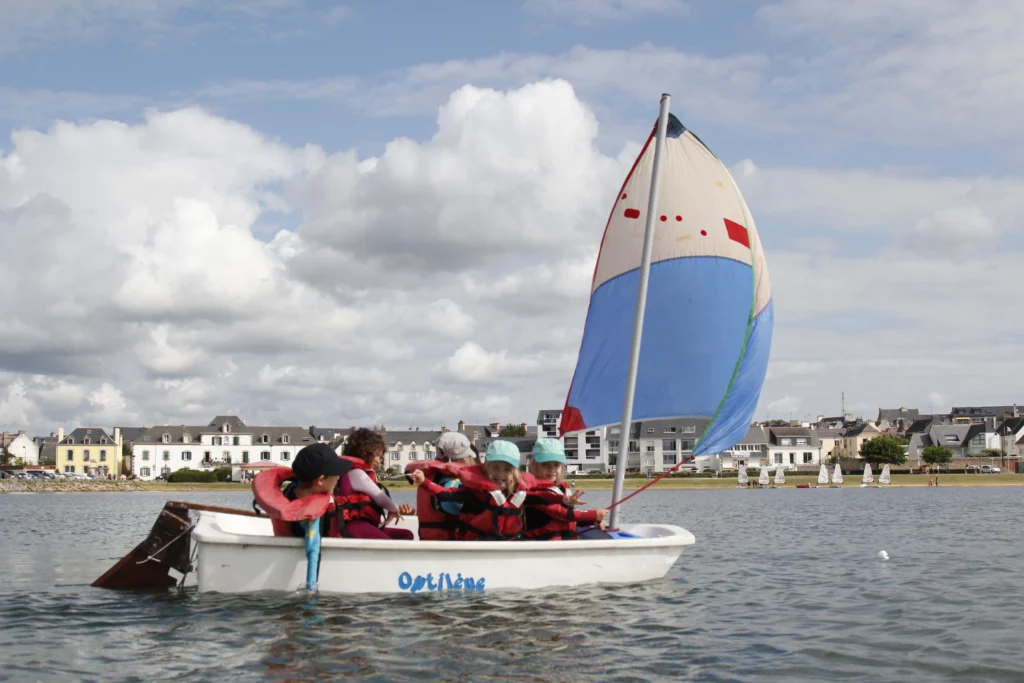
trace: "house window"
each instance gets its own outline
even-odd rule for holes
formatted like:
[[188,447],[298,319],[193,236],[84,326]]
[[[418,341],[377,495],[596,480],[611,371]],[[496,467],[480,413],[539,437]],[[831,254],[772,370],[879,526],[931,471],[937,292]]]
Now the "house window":
[[90,451],[87,449],[83,451],[83,457],[84,461],[88,462],[90,459]]
[[183,435],[182,439],[183,443],[190,443],[191,439],[191,435],[187,432],[186,431]]
[[418,459],[418,453],[415,451],[411,451],[409,455],[409,460],[413,461]]
[[249,452],[247,451],[243,451],[242,454],[242,463],[246,465],[249,461]]
[[65,444],[73,445],[74,443],[74,439],[70,437],[66,440]]
[[396,461],[400,459],[400,453],[397,451],[391,451],[390,453],[391,459],[392,461]]
[[218,436],[214,436],[216,437],[212,437],[212,445],[222,445],[223,441],[222,437]]
[[803,446],[809,445],[808,439],[807,438],[797,437],[796,440],[795,445],[799,446],[801,445],[805,445]]
[[262,451],[261,454],[261,460],[265,461],[269,461],[271,456],[271,455],[270,451]]
[[71,462],[74,458],[74,451],[70,449],[66,451],[66,459]]
[[261,436],[261,443],[265,444],[269,443],[269,437],[266,433]]
[[781,439],[780,440],[780,445],[783,446],[789,446],[793,445],[792,440],[793,439],[787,438],[783,438]]
[[578,451],[574,450],[567,450],[566,453],[566,458],[569,459],[578,459]]
[[676,451],[677,441],[674,439],[663,439],[663,451]]
[[100,461],[102,462],[106,461],[107,454],[106,450],[100,450]]
[[290,443],[290,437],[287,433],[282,436],[282,443],[286,444]]
[[170,435],[166,433],[165,432],[162,436],[162,442],[165,443],[169,443],[170,441]]
[[647,431],[648,434],[653,434],[655,430],[653,429],[655,428],[648,428]]
[[162,453],[162,457],[163,461],[169,461],[170,453],[169,451],[163,451]]
[[945,441],[951,443],[958,443],[959,439],[957,435],[953,434],[947,434],[945,437]]
[[777,464],[782,464],[783,460],[782,459],[783,457],[781,453],[777,453],[775,454],[774,455],[774,463]]
[[149,460],[149,456],[150,454],[148,450],[143,450],[142,453],[142,459],[143,461],[147,461]]
[[688,451],[692,450],[694,442],[688,439],[684,439],[680,441],[681,445],[681,450]]
[[87,445],[91,444],[91,440],[89,437],[85,437],[83,440],[83,444]]
[[683,429],[683,433],[688,434],[695,434],[696,430],[696,426],[688,426]]
[[205,451],[203,456],[204,460],[209,461],[212,459],[212,455],[211,451]]
[[282,452],[281,455],[281,460],[284,461],[288,461],[290,458],[290,453],[288,452]]
[[102,445],[104,445],[108,443],[107,439],[105,437],[101,437],[99,443]]
[[238,436],[234,436],[233,438],[232,436],[232,445],[236,446],[240,445],[240,441]]
[[146,477],[150,477],[151,472],[150,468],[146,467],[142,467],[139,471],[140,476]]
[[677,427],[666,427],[663,432],[669,434],[673,434],[677,433]]
[[809,452],[804,452],[803,455],[803,462],[804,464],[813,463],[813,453]]
[[647,443],[645,451],[651,453],[655,452],[655,448],[654,444]]
[[184,462],[184,460],[191,461],[192,459],[192,452],[190,451],[185,451],[181,453],[181,458]]
[[587,450],[585,455],[586,459],[590,460],[594,460],[599,458],[601,452],[592,450]]
[[231,455],[229,451],[224,451],[223,456],[223,462],[230,464],[231,462]]
[[639,453],[639,445],[638,441],[630,440],[628,444],[628,452],[633,453]]
[[675,453],[669,454],[663,454],[663,464],[668,465],[675,465],[677,457]]
[[171,474],[171,468],[166,466],[161,469],[161,474],[165,476],[165,477]]
[[73,465],[65,465],[64,468],[64,472],[67,473],[75,473],[75,466]]
[[231,425],[228,423],[224,423],[223,426],[223,430],[226,434],[227,433],[231,431]]

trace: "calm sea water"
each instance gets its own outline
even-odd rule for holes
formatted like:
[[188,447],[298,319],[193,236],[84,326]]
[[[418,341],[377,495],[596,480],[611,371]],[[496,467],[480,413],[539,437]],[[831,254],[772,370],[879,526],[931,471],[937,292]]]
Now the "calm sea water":
[[[943,681],[1024,680],[1022,632],[1024,553],[1016,521],[1024,489],[961,489],[652,491],[635,498],[627,509],[627,520],[673,522],[694,531],[698,544],[686,550],[665,580],[640,585],[483,594],[345,597],[267,594],[240,596],[198,594],[194,588],[157,594],[127,594],[90,588],[88,584],[145,536],[167,496],[158,493],[0,495],[0,681],[112,680],[141,681],[459,680]],[[248,494],[175,494],[171,497],[212,504],[248,506]],[[609,491],[589,494],[590,503],[608,503]],[[890,561],[876,558],[880,549],[888,550]],[[401,492],[399,502],[411,502],[411,493]]]

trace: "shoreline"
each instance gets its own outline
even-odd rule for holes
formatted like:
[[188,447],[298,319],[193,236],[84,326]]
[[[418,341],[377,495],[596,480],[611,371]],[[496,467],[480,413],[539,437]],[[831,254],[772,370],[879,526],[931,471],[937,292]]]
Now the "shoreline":
[[[251,491],[251,483],[174,483],[127,481],[64,481],[56,480],[36,481],[20,480],[0,480],[0,493],[80,493],[103,492],[115,493],[154,492],[176,493],[181,492],[218,492]],[[1024,477],[1013,474],[953,474],[939,476],[939,487],[1003,487],[1024,486]],[[672,490],[739,490],[735,478],[668,478],[654,485],[651,489]],[[927,488],[929,475],[893,475],[891,484],[882,488]],[[589,479],[585,477],[575,477],[576,489],[587,491],[612,490],[614,483],[613,479]],[[815,485],[817,476],[787,476],[787,482],[779,488],[792,490],[797,483]],[[647,479],[626,479],[625,491],[633,491],[647,483]],[[387,483],[389,489],[410,491],[415,487],[405,482],[392,481]],[[860,488],[859,477],[850,476],[841,488]]]

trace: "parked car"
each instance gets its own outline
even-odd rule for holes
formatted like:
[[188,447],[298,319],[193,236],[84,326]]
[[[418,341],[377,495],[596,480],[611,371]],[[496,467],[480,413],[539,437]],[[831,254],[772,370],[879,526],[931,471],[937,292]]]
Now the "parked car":
[[1001,473],[1001,468],[987,465],[983,465],[981,468],[981,473]]
[[153,481],[166,481],[167,477],[163,474],[160,474],[155,477]]

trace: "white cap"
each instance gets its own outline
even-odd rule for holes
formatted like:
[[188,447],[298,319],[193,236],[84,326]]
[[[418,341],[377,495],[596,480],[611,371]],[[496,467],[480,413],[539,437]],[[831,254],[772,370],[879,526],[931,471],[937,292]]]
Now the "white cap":
[[443,456],[451,460],[458,460],[475,457],[470,445],[469,439],[463,434],[459,432],[448,431],[442,434],[437,441],[435,445],[438,450],[442,452]]

